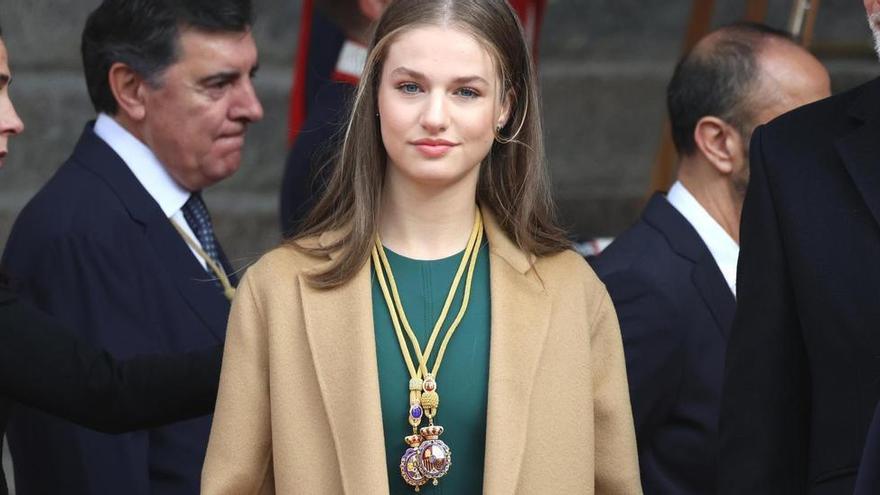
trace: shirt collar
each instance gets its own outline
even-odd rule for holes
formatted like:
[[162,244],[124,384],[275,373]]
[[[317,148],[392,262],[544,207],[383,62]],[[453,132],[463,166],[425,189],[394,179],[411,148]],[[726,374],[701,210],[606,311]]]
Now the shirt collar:
[[341,48],[334,71],[332,75],[333,79],[346,82],[350,82],[357,84],[362,74],[368,55],[368,51],[366,47],[352,40],[346,40]]
[[739,251],[739,246],[733,239],[684,186],[677,180],[670,189],[667,195],[667,200],[693,227],[710,252],[735,297],[736,295],[736,270]]
[[100,112],[94,126],[94,133],[109,145],[129,168],[141,184],[158,204],[164,213],[169,218],[179,211],[190,197],[191,193],[176,182],[171,176],[149,147],[139,140],[109,115]]

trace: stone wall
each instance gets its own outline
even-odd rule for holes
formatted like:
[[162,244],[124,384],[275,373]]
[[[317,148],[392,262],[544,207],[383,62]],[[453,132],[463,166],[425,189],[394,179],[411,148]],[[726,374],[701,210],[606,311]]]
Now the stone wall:
[[[641,0],[549,0],[544,26],[540,63],[549,158],[557,196],[566,223],[581,237],[615,235],[636,217],[647,189],[664,113],[663,91],[679,51],[690,4],[687,0],[648,2]],[[0,236],[4,240],[18,211],[70,152],[85,122],[94,117],[88,101],[78,53],[80,32],[88,11],[98,4],[97,0],[5,0],[0,7],[0,16],[14,74],[12,95],[28,130],[12,141],[10,158],[0,176]],[[244,266],[279,241],[277,212],[279,184],[284,161],[287,108],[300,5],[297,0],[254,0],[257,16],[256,33],[261,65],[256,86],[265,108],[265,119],[251,128],[242,168],[236,176],[211,189],[205,196],[216,222],[218,236],[237,266]],[[869,35],[860,1],[854,0],[824,0],[816,40],[853,43],[868,47]],[[877,75],[880,64],[867,57],[829,60],[837,89],[847,88]],[[744,1],[719,0],[714,24],[736,20],[744,14]],[[783,28],[791,1],[773,0],[768,22]]]

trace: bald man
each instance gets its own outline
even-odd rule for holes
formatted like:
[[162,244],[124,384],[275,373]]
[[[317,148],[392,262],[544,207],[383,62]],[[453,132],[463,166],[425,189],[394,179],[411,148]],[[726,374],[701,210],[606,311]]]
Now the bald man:
[[679,158],[677,180],[667,194],[656,193],[636,224],[624,233],[595,261],[596,271],[604,281],[616,306],[623,336],[639,452],[643,489],[646,494],[715,494],[718,468],[718,421],[726,345],[736,305],[736,276],[741,208],[749,179],[748,141],[754,128],[785,112],[831,94],[828,74],[819,62],[782,32],[760,25],[742,23],[724,27],[706,36],[679,63],[667,89],[668,109]]

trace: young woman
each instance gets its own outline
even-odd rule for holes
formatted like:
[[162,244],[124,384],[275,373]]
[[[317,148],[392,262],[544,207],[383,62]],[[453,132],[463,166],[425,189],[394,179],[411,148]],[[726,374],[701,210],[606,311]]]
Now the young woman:
[[378,23],[341,151],[325,196],[317,204],[302,235],[268,254],[249,270],[237,293],[230,320],[218,402],[202,480],[203,494],[286,493],[332,494],[441,493],[641,493],[619,328],[608,295],[555,223],[544,163],[538,100],[531,61],[517,19],[504,0],[398,0],[388,8]]

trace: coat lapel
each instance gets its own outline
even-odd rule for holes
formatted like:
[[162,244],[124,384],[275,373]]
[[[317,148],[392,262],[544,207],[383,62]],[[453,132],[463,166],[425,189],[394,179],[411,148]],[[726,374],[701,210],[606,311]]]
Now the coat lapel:
[[220,343],[224,340],[229,304],[221,291],[193,255],[157,204],[118,155],[95,134],[91,123],[86,126],[73,154],[76,162],[102,178],[125,206],[132,220],[143,226],[145,235],[153,247],[180,295]]
[[178,292],[197,316],[220,342],[224,341],[229,308],[229,303],[213,278],[196,259],[185,243],[160,210],[159,215],[148,222],[145,228],[147,237],[158,256],[163,262]]
[[532,388],[548,331],[551,302],[532,266],[531,260],[508,239],[490,213],[483,208],[484,223],[490,251],[491,329],[489,384],[486,444],[486,461],[484,469],[484,493],[511,494],[515,491],[526,446],[526,436]]
[[[307,336],[340,465],[340,475],[346,493],[388,493],[388,481],[385,463],[384,440],[372,308],[370,264],[366,263],[352,281],[332,290],[322,290],[311,287],[304,278],[300,278],[300,289]],[[325,264],[315,269],[327,268]],[[325,245],[325,234],[321,242]]]
[[714,259],[694,228],[668,201],[662,194],[658,193],[652,197],[643,214],[644,220],[664,235],[671,248],[679,255],[693,263],[691,279],[704,302],[710,311],[722,335],[727,338],[734,318],[736,301]]
[[880,224],[880,115],[878,115],[878,94],[880,94],[880,80],[876,80],[867,87],[851,106],[850,115],[864,124],[850,134],[837,140],[835,144],[849,174],[876,221]]
[[709,255],[704,257],[695,264],[692,273],[692,280],[698,291],[711,313],[724,338],[728,338],[735,314],[736,304],[735,299],[713,258]]

